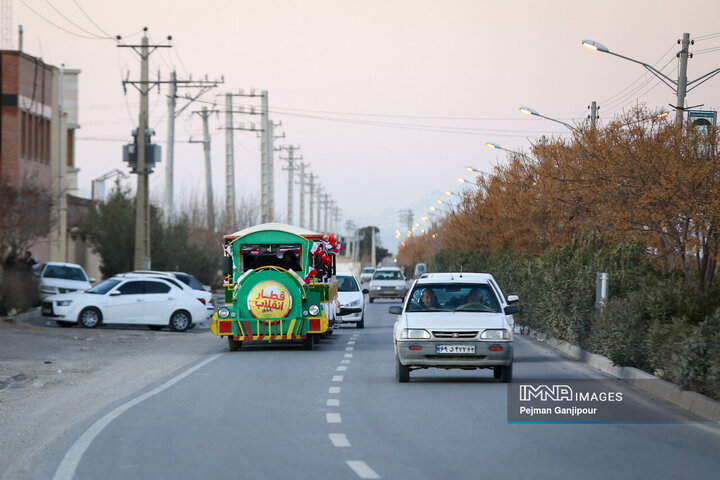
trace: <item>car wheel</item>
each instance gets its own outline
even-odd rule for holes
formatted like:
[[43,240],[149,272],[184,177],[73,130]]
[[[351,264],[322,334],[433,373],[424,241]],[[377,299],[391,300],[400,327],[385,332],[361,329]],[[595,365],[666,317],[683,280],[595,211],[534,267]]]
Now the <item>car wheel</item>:
[[505,383],[510,383],[512,380],[512,364],[508,366],[506,366],[500,367],[500,374],[499,378],[500,382]]
[[242,341],[238,340],[233,340],[235,339],[231,336],[227,336],[228,344],[228,350],[231,351],[236,351],[240,349],[242,345]]
[[303,348],[306,350],[312,350],[313,348],[314,338],[312,338],[316,335],[311,334],[307,334],[305,339],[303,339]]
[[93,307],[88,307],[81,311],[78,321],[80,325],[86,328],[93,328],[99,325],[101,321],[101,316],[100,312],[97,308]]
[[174,331],[179,332],[183,332],[187,330],[191,324],[191,318],[188,312],[180,310],[173,313],[170,319],[170,326]]
[[360,317],[360,321],[355,324],[355,328],[365,328],[365,313],[364,311],[362,317]]
[[70,327],[74,324],[72,322],[64,321],[56,321],[56,324],[61,327],[66,328]]
[[403,383],[409,382],[410,376],[410,372],[409,367],[402,364],[397,356],[395,358],[395,368],[396,378],[398,382]]
[[374,298],[373,297],[369,297],[369,303],[373,303],[374,302]]

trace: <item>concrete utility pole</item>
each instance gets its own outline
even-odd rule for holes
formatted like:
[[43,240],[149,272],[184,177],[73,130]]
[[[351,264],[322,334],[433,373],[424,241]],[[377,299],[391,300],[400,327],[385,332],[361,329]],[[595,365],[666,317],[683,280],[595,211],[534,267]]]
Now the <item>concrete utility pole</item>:
[[322,205],[323,193],[322,194],[323,187],[318,184],[316,188],[317,200],[317,229],[315,230],[319,231],[322,230],[321,209]]
[[272,140],[273,134],[269,117],[268,96],[267,91],[263,89],[261,99],[261,123],[262,133],[261,162],[261,223],[272,222],[272,212],[270,202],[270,178],[271,162]]
[[324,205],[324,232],[329,232],[329,214],[330,204],[331,202],[329,198],[330,197],[328,193],[325,193],[324,196],[323,207]]
[[589,116],[591,128],[595,129],[596,127],[596,121],[598,118],[597,110],[600,108],[597,105],[596,101],[592,101],[590,106],[588,107],[590,110],[590,114]]
[[130,83],[140,91],[140,107],[137,140],[137,172],[138,176],[136,198],[135,242],[134,255],[134,269],[151,269],[150,242],[149,176],[149,172],[146,168],[146,139],[149,132],[148,124],[149,108],[149,92],[154,85],[159,85],[160,82],[149,82],[149,74],[148,70],[149,56],[156,48],[170,48],[170,45],[148,45],[147,28],[145,26],[143,38],[140,45],[127,45],[119,44],[118,47],[131,48],[141,57],[141,81],[123,81],[123,85]]
[[234,133],[232,128],[233,122],[232,97],[232,93],[225,93],[225,113],[226,135],[226,153],[225,176],[226,181],[225,186],[225,203],[226,213],[229,217],[230,225],[234,228],[236,221],[235,187],[234,148]]
[[371,265],[372,267],[376,267],[376,251],[375,232],[375,228],[376,227],[372,226],[370,227],[371,231]]
[[[294,180],[296,168],[295,164],[295,160],[299,160],[303,157],[294,157],[295,150],[299,149],[299,146],[289,145],[290,146],[280,148],[288,151],[288,157],[281,157],[281,159],[288,160],[288,167],[283,169],[288,172],[287,215],[287,223],[291,225],[293,224],[294,214],[293,208],[294,188]],[[301,190],[301,199],[302,197],[302,188]]]
[[211,231],[215,230],[214,196],[213,194],[211,168],[211,157],[210,152],[211,140],[209,130],[209,116],[217,111],[213,110],[209,110],[204,106],[201,111],[192,112],[201,116],[203,123],[203,141],[194,141],[190,138],[189,143],[202,143],[203,145],[205,168],[206,192],[206,206],[207,228]]
[[299,226],[303,228],[307,228],[305,221],[305,193],[306,195],[305,182],[306,176],[305,169],[306,165],[303,161],[299,165],[300,174],[299,172],[300,181],[299,184],[300,188],[299,197]]
[[[174,216],[174,150],[175,128],[175,119],[194,101],[210,89],[215,87],[219,84],[223,83],[224,79],[212,81],[202,80],[196,81],[191,79],[187,80],[178,80],[175,71],[172,71],[168,82],[158,82],[160,83],[169,83],[168,106],[168,127],[166,153],[165,186],[164,205],[165,222],[169,223]],[[177,94],[178,87],[195,87],[201,89],[196,95],[182,97],[190,101],[176,112]]]
[[314,204],[315,186],[314,182],[316,175],[309,173],[309,188],[308,192],[309,204],[309,220],[308,229],[316,231],[314,219]]
[[677,55],[679,59],[677,89],[676,112],[676,123],[682,123],[684,114],[685,100],[688,82],[687,77],[687,65],[690,41],[689,38],[689,33],[683,33],[682,40],[677,42],[681,44],[681,50]]

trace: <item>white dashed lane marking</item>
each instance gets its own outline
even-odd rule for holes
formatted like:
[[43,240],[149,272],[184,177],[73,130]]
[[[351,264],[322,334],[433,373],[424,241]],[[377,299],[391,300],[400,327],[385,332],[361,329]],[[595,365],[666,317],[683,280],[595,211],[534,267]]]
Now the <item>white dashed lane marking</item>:
[[328,393],[331,394],[339,394],[341,391],[341,387],[329,387]]
[[340,404],[340,400],[338,399],[327,399],[326,404],[326,406],[332,407],[333,406],[339,406]]
[[341,415],[338,413],[326,413],[326,419],[327,423],[340,423],[342,422]]
[[347,461],[348,466],[362,479],[379,479],[382,478],[363,461]]
[[344,354],[344,357],[347,358],[352,358],[353,356],[353,354],[351,353],[349,354]]
[[332,381],[335,382],[342,382],[344,378],[344,376],[342,375],[336,375],[332,377]]
[[351,445],[347,438],[345,434],[333,433],[335,434],[329,434],[330,441],[332,442],[335,447],[350,447]]
[[335,369],[338,371],[345,371],[347,370],[347,366],[339,366]]
[[354,349],[354,347],[350,346],[352,347],[346,347],[345,350],[348,351],[353,351]]
[[346,359],[347,360],[342,360],[341,363],[344,364],[349,364],[350,362],[350,360]]

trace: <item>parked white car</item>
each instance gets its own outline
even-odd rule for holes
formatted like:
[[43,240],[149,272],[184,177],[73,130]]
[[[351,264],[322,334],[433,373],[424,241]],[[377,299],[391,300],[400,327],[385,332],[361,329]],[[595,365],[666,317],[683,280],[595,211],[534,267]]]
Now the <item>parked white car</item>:
[[43,316],[53,318],[59,326],[69,327],[76,323],[87,328],[93,328],[101,324],[131,324],[146,325],[152,329],[170,328],[176,331],[184,331],[203,321],[206,317],[206,308],[198,299],[184,291],[170,281],[158,277],[129,275],[113,277],[102,282],[87,291],[61,294],[47,297],[42,303],[41,310]]
[[38,284],[38,288],[40,301],[50,295],[86,290],[90,288],[96,279],[88,277],[83,267],[77,264],[58,262],[48,262],[43,264],[35,270],[35,275],[39,277]]
[[195,297],[206,306],[207,318],[211,318],[215,310],[212,293],[210,288],[203,285],[192,275],[181,272],[170,272],[146,270],[137,270],[122,275],[134,275],[145,276],[149,275],[164,278],[170,278],[175,281],[177,286]]
[[433,273],[416,280],[402,307],[394,306],[389,308],[389,313],[398,315],[394,328],[395,372],[398,382],[408,382],[412,370],[434,367],[448,369],[473,369],[488,368],[493,369],[495,378],[506,383],[512,381],[513,349],[513,314],[519,310],[516,304],[518,297],[512,294],[507,300],[491,274],[478,273]]
[[362,290],[355,277],[351,274],[336,274],[338,285],[338,298],[342,309],[346,308],[349,309],[361,308],[360,312],[355,313],[339,317],[342,323],[355,323],[357,328],[364,328],[364,295],[368,290]]
[[406,280],[400,268],[394,267],[382,267],[375,270],[369,285],[369,302],[373,303],[376,298],[396,298],[402,300],[405,296],[408,290]]

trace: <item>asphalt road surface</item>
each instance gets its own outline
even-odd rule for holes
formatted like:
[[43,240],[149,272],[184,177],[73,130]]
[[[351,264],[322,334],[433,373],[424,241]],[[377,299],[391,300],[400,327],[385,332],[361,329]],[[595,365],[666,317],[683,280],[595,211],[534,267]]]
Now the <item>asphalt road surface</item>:
[[[386,309],[396,301],[381,301],[367,306],[365,329],[344,327],[310,351],[291,345],[245,346],[238,352],[226,352],[225,344],[208,333],[208,343],[216,342],[217,350],[160,382],[114,404],[57,441],[34,470],[31,478],[84,479],[354,479],[554,479],[563,478],[667,479],[690,478],[720,478],[720,434],[716,427],[705,424],[507,424],[507,385],[493,380],[491,370],[451,371],[432,369],[412,372],[410,383],[400,384],[394,378],[392,335],[393,318]],[[516,336],[514,381],[554,378],[603,378],[598,371],[571,361],[529,339]],[[672,407],[659,406],[645,395],[631,391],[630,396],[673,414]]]

